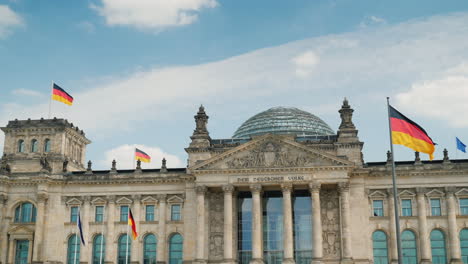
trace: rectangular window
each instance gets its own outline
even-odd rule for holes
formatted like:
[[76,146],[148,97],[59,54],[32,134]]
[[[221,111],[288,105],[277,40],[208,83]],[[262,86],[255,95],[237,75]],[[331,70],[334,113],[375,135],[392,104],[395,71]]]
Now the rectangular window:
[[412,216],[412,203],[411,199],[403,199],[402,202],[402,216]]
[[174,221],[180,221],[181,219],[180,205],[172,205],[171,208],[171,220]]
[[125,205],[120,207],[120,221],[123,222],[127,222],[128,220],[128,211],[129,207]]
[[146,205],[146,215],[145,220],[148,221],[154,221],[154,209],[155,209],[154,205]]
[[431,215],[434,216],[441,216],[441,206],[440,199],[430,199],[431,211]]
[[103,218],[104,208],[103,206],[96,206],[95,209],[95,222],[103,222]]
[[70,222],[75,223],[77,222],[78,218],[78,208],[77,206],[73,206],[72,208],[71,206],[70,213]]
[[383,200],[373,200],[373,216],[384,216],[383,207]]
[[458,201],[460,202],[460,215],[468,215],[468,198],[462,198]]

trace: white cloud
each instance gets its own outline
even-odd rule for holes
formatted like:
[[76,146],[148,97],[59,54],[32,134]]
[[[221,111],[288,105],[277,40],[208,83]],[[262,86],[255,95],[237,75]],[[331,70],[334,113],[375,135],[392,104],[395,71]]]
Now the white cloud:
[[77,27],[80,29],[88,33],[95,33],[95,31],[96,29],[94,24],[88,21],[83,21],[79,23],[78,22]]
[[387,21],[383,18],[376,16],[372,15],[370,16],[366,16],[363,20],[359,25],[360,28],[365,28],[370,27],[383,25],[387,24]]
[[13,28],[24,25],[23,19],[6,5],[0,5],[0,38],[4,38],[10,34],[12,32]]
[[147,29],[159,31],[169,27],[180,26],[194,23],[198,18],[198,13],[204,9],[216,7],[218,4],[216,0],[134,0],[130,1],[126,0],[101,0],[101,6],[93,5],[90,7],[97,11],[100,15],[104,17],[108,25],[116,25],[131,26],[140,29]]
[[468,63],[463,63],[458,66],[447,70],[440,78],[429,80],[419,81],[413,84],[410,89],[397,95],[397,104],[406,110],[419,115],[448,121],[452,125],[456,127],[468,127],[468,119],[463,115],[468,112]]
[[33,90],[26,89],[20,88],[21,89],[16,89],[11,91],[12,94],[15,95],[19,95],[35,97],[41,97],[45,96],[41,93],[37,91]]
[[135,148],[141,149],[151,157],[151,163],[146,163],[142,162],[142,168],[160,168],[162,163],[162,159],[165,158],[167,162],[167,168],[179,168],[187,166],[181,159],[174,155],[166,153],[161,148],[143,145],[134,144],[134,145],[125,144],[114,148],[109,150],[105,152],[105,157],[103,160],[99,161],[99,165],[104,168],[111,168],[112,160],[116,159],[117,165],[117,169],[130,169],[135,168],[135,159],[134,161]]
[[295,67],[295,72],[298,77],[306,77],[312,74],[313,70],[315,67],[319,62],[319,57],[312,51],[307,51],[293,58],[292,62],[294,63]]

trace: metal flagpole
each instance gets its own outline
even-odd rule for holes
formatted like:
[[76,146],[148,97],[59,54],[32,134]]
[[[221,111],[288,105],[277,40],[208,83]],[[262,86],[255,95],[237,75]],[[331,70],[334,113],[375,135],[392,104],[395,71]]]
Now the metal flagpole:
[[[78,238],[78,234],[76,232],[75,237],[75,239],[74,244],[75,242],[74,248],[75,246],[74,255],[74,259],[73,263],[76,264],[77,247],[77,245],[79,243],[76,243]],[[78,206],[78,208],[78,214],[80,211]],[[78,226],[78,222],[77,223],[77,228]],[[76,220],[78,221],[78,219]]]
[[126,250],[126,262],[124,263],[128,264],[128,255],[129,247],[128,242],[129,244],[129,238],[128,231],[129,227],[128,223],[129,211],[127,214],[127,239],[126,243],[127,241]]
[[[48,119],[50,119],[51,113],[52,98],[52,94],[49,99],[49,108]],[[50,88],[53,88],[53,85],[54,83],[52,79],[52,87]]]
[[103,207],[103,216],[102,214],[103,220],[102,233],[100,234],[102,234],[101,238],[100,255],[100,262],[98,263],[102,264],[103,258],[103,254],[104,256],[103,251],[104,253],[103,249],[104,233],[104,224],[105,208],[105,204]]
[[392,171],[393,192],[394,204],[394,213],[396,228],[397,249],[398,255],[398,264],[402,264],[402,254],[401,245],[400,226],[399,215],[398,196],[396,180],[395,163],[393,146],[392,133],[392,129],[390,116],[390,112],[389,97],[387,97],[388,120],[389,124],[390,149],[391,153]]

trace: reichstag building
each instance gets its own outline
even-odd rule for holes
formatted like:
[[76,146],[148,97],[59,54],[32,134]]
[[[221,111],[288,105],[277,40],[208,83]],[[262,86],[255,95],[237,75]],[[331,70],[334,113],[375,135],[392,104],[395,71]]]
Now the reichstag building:
[[[336,131],[315,115],[295,108],[275,107],[255,115],[243,123],[230,139],[212,139],[207,128],[208,116],[201,106],[195,116],[195,128],[187,147],[188,163],[185,168],[167,168],[164,161],[159,169],[141,169],[140,163],[132,170],[118,170],[118,161],[113,162],[110,170],[93,170],[91,162],[84,161],[86,146],[91,143],[82,130],[63,119],[13,120],[1,128],[5,135],[4,153],[0,163],[0,262],[10,264],[42,263],[91,264],[152,264],[207,263],[244,264],[275,263],[300,264],[385,264],[397,262],[393,193],[391,187],[391,161],[365,162],[362,153],[363,143],[353,122],[353,110],[345,98],[341,107],[336,106],[342,122]],[[398,190],[403,259],[404,264],[428,263],[468,263],[468,160],[450,160],[445,150],[443,160],[423,161],[416,152],[414,160],[395,163],[400,186]],[[127,221],[129,208],[133,213],[139,235],[133,241]],[[77,226],[79,211],[86,244],[80,243]]]

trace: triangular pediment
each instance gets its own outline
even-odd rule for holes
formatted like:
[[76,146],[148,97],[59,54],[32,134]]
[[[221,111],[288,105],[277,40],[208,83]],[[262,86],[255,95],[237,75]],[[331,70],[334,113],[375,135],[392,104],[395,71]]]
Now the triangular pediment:
[[82,204],[82,201],[76,198],[72,198],[68,200],[67,200],[66,204],[70,206],[78,206]]
[[177,195],[174,195],[169,198],[167,200],[168,203],[183,203],[184,199],[183,201],[183,198]]
[[426,193],[426,196],[429,197],[442,197],[446,194],[445,193],[439,190],[435,189],[432,190]]
[[414,197],[416,194],[408,190],[404,190],[399,193],[399,197]]
[[193,166],[191,170],[228,170],[245,169],[268,168],[289,168],[335,167],[338,166],[347,167],[355,165],[349,161],[324,152],[319,151],[294,141],[292,137],[288,136],[274,135],[269,134],[254,139],[250,141]]
[[377,190],[376,190],[371,193],[369,195],[370,198],[386,198],[387,196],[387,194],[385,192]]
[[455,195],[460,196],[468,196],[468,190],[465,188],[464,188],[460,190],[455,193]]
[[106,204],[106,200],[105,200],[102,198],[99,197],[94,199],[90,202],[94,205],[101,205]]
[[132,204],[132,200],[126,197],[122,197],[117,200],[116,201],[117,204]]
[[8,229],[8,233],[11,234],[30,234],[34,233],[34,229],[32,227],[25,225],[17,224],[19,225],[13,225]]
[[158,200],[151,196],[148,196],[144,198],[141,201],[141,202],[146,204],[151,203],[149,204],[153,203],[157,203],[158,201]]

